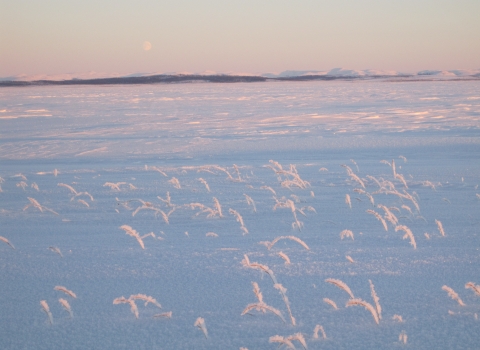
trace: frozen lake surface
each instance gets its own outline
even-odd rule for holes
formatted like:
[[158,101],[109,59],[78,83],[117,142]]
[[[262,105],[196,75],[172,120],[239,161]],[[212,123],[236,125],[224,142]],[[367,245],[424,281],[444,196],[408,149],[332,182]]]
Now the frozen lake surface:
[[[113,86],[0,88],[0,235],[16,248],[0,241],[0,348],[11,349],[276,349],[280,343],[268,343],[276,334],[284,338],[284,347],[304,348],[300,341],[289,336],[301,333],[309,349],[368,349],[391,348],[474,349],[480,342],[480,115],[480,85],[478,81],[397,82],[379,81],[338,81],[330,82]],[[347,284],[353,296],[369,304],[370,310],[358,305],[345,307],[352,297],[337,282]],[[254,308],[242,315],[248,304],[272,307],[266,314]],[[162,307],[133,298],[139,294],[153,297]],[[323,327],[327,339],[312,337],[317,324]],[[204,318],[208,337],[194,324],[199,317]],[[75,298],[53,288],[61,285],[77,294]],[[252,282],[256,282],[263,296],[263,305],[254,292]],[[60,297],[69,303],[73,318],[59,302]],[[43,299],[48,304],[52,322],[40,303]],[[270,246],[276,237],[293,237],[301,241],[285,238]],[[458,294],[456,299],[451,298],[445,285]],[[124,303],[114,304],[115,299],[124,296]],[[138,320],[130,306],[138,307]]]

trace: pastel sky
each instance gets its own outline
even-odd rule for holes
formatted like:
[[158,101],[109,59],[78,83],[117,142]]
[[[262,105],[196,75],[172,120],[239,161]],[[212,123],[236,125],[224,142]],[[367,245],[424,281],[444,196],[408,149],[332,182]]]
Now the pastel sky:
[[334,68],[394,70],[404,72],[414,72],[425,69],[480,69],[480,0],[200,0],[12,0],[0,0],[0,77],[22,74],[56,74],[93,71],[106,73],[167,72],[179,71],[202,72],[208,70],[220,72],[278,72],[286,70],[327,70]]

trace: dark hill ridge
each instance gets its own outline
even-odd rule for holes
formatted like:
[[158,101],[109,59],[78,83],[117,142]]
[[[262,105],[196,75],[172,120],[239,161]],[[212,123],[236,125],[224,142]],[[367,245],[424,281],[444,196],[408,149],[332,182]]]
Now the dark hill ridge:
[[220,74],[210,75],[188,74],[161,74],[157,75],[103,78],[87,79],[53,80],[18,81],[14,80],[0,81],[0,87],[11,87],[52,85],[56,86],[61,85],[87,85],[152,84],[193,83],[201,82],[218,83],[227,83],[279,81],[311,81],[318,80],[322,81],[343,80],[361,80],[386,79],[389,81],[401,81],[405,80],[412,81],[445,80],[451,81],[462,80],[480,80],[480,73],[474,75],[445,78],[432,77],[429,75],[413,75],[409,74],[393,75],[331,75],[327,74],[321,75],[307,75],[270,77],[250,75],[232,75]]
[[[156,84],[161,83],[165,84],[172,83],[191,83],[200,82],[223,83],[254,82],[279,81],[299,81],[322,80],[340,80],[363,79],[388,78],[393,78],[390,76],[345,76],[321,75],[309,75],[282,77],[270,77],[243,75],[165,75],[157,75],[134,77],[121,77],[107,78],[85,79],[57,80],[16,81],[0,81],[0,87],[27,86],[54,85],[105,85],[128,84]],[[402,76],[396,76],[400,78],[412,77],[407,74]]]

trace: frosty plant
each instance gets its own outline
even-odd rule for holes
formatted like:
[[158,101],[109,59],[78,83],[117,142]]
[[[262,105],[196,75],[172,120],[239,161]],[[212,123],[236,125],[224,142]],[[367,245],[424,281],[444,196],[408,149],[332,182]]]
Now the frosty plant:
[[15,248],[11,242],[6,238],[2,236],[0,236],[0,241],[1,241],[7,244],[13,249],[15,249]]
[[442,285],[442,290],[446,291],[451,298],[456,301],[457,301],[460,306],[465,306],[465,305],[456,292],[451,288],[445,285],[443,287]]
[[354,235],[352,231],[347,229],[340,232],[340,237],[343,241],[343,238],[348,237],[350,237],[353,241],[354,239]]
[[244,255],[244,259],[242,261],[242,265],[245,267],[259,270],[268,274],[271,278],[274,284],[274,288],[280,291],[280,293],[289,313],[292,325],[296,324],[295,318],[293,316],[291,312],[290,305],[286,293],[287,289],[280,284],[278,282],[272,270],[268,266],[260,264],[255,262],[251,263],[247,255]]
[[379,324],[379,317],[377,312],[373,306],[369,303],[361,299],[357,298],[355,299],[351,299],[347,302],[346,307],[353,306],[362,306],[371,313],[376,323]]
[[241,215],[235,210],[230,208],[229,211],[229,213],[235,216],[237,222],[240,223],[241,227],[242,232],[243,230],[243,235],[248,234],[248,229],[245,227],[243,219]]
[[138,232],[131,227],[127,225],[123,225],[119,228],[124,230],[126,234],[135,238],[143,250],[145,248],[143,240],[143,239],[150,236],[154,238],[155,238],[155,234],[152,232],[142,236],[140,236]]
[[59,302],[65,310],[69,313],[71,319],[72,317],[73,319],[73,314],[70,305],[67,300],[63,299],[64,298],[59,298]]
[[319,325],[316,325],[314,329],[313,336],[312,338],[315,339],[319,339],[319,337],[318,333],[321,332],[322,336],[323,339],[327,339],[326,333],[325,332],[323,326]]
[[61,257],[63,258],[63,255],[58,247],[57,247],[52,246],[48,247],[48,249],[57,254]]
[[341,280],[329,278],[330,279],[326,279],[325,282],[329,283],[343,290],[348,293],[351,298],[353,299],[355,298],[352,292],[348,286],[348,285],[341,281]]
[[76,299],[77,298],[76,294],[72,291],[62,286],[55,286],[53,290],[60,291],[71,297]]
[[292,342],[294,341],[298,341],[302,345],[304,349],[307,349],[307,345],[304,337],[303,334],[299,333],[295,333],[295,334],[285,337],[278,335],[273,336],[269,338],[269,342],[272,343],[277,342],[275,343],[280,343],[280,346],[284,345],[289,348],[292,349],[296,349]]
[[121,304],[125,303],[130,305],[131,312],[134,314],[135,318],[139,319],[139,313],[135,300],[140,300],[145,301],[145,306],[147,306],[150,302],[161,309],[161,305],[152,297],[144,294],[137,294],[135,295],[131,295],[128,299],[122,296],[113,300],[113,305]]
[[405,232],[405,236],[404,234],[403,239],[407,239],[408,237],[410,240],[410,244],[414,247],[412,248],[416,249],[416,242],[412,232],[411,231],[407,226],[403,225],[400,225],[395,228],[395,230],[396,232],[400,230],[404,231]]
[[53,317],[51,313],[48,305],[46,301],[47,300],[42,300],[41,299],[40,304],[42,307],[42,311],[43,311],[47,314],[49,321],[50,325],[54,324],[53,323]]
[[23,209],[23,211],[24,211],[30,207],[32,206],[33,207],[37,209],[41,212],[48,211],[56,215],[60,215],[58,213],[44,206],[40,205],[38,201],[33,198],[29,197],[27,197],[30,203],[26,205]]
[[442,224],[441,221],[437,220],[435,220],[436,223],[439,231],[442,236],[444,237],[445,235],[444,229]]
[[298,243],[303,246],[306,250],[310,250],[310,249],[306,243],[299,238],[294,236],[278,236],[280,237],[276,237],[272,242],[267,241],[263,241],[259,243],[262,244],[266,246],[269,251],[278,241],[286,239],[294,241]]
[[207,337],[208,339],[208,332],[206,326],[205,321],[202,317],[198,317],[195,322],[194,325],[194,326],[199,328],[203,333],[206,339]]
[[349,194],[346,194],[345,199],[345,203],[349,206],[350,210],[352,208],[351,199]]
[[480,285],[476,285],[476,284],[472,282],[467,282],[465,286],[466,289],[470,289],[476,294],[474,295],[480,296]]
[[332,306],[335,310],[338,310],[338,308],[335,302],[332,300],[328,298],[323,298],[323,301],[328,304]]
[[386,232],[387,230],[388,232],[388,227],[386,222],[382,216],[378,213],[373,210],[369,210],[371,209],[365,211],[367,212],[367,213],[375,216],[375,218],[381,222]]
[[285,320],[282,315],[280,311],[266,304],[263,300],[263,296],[257,283],[256,282],[252,282],[254,294],[255,294],[259,302],[248,304],[241,314],[242,316],[246,314],[250,311],[252,310],[256,310],[262,312],[262,313],[266,313],[267,311],[272,313],[278,317],[284,322],[285,322]]

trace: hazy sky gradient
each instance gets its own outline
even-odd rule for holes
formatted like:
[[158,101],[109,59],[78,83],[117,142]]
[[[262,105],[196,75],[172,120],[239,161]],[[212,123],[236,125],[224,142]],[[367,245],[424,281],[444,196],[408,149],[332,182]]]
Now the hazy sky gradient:
[[[159,72],[180,71],[201,72],[207,70],[222,72],[270,72],[288,70],[328,70],[335,67],[355,69],[378,69],[414,72],[424,69],[480,69],[480,0],[404,0],[400,1],[374,0],[294,0],[178,0],[172,1],[150,0],[130,1],[68,0],[0,0],[0,76],[23,74],[54,74],[95,71],[108,73]],[[151,51],[144,51],[143,44],[147,40],[153,45]]]

